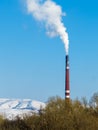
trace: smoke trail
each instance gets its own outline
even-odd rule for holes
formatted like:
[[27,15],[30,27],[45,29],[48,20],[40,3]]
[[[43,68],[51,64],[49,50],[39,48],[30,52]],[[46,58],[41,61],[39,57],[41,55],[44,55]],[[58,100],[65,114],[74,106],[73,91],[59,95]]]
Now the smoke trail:
[[66,31],[66,27],[64,27],[64,24],[62,22],[62,16],[66,15],[62,12],[62,10],[61,6],[56,4],[56,3],[51,0],[26,0],[26,4],[28,13],[29,13],[37,20],[44,23],[47,31],[47,35],[49,35],[51,37],[60,36],[60,38],[63,42],[65,47],[66,53],[67,55],[68,53],[68,43],[69,45],[68,35]]

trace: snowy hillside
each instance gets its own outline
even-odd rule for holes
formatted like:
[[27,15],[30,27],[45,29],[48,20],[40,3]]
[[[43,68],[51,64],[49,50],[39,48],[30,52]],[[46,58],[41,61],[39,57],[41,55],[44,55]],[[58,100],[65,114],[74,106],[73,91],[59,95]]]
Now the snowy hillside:
[[6,118],[11,119],[13,119],[18,116],[21,117],[23,117],[25,115],[31,115],[32,113],[33,112],[38,113],[40,109],[41,108],[45,108],[45,103],[44,103],[37,101],[29,99],[22,99],[24,100],[16,99],[18,100],[14,99],[4,99],[0,98],[0,115],[2,115]]

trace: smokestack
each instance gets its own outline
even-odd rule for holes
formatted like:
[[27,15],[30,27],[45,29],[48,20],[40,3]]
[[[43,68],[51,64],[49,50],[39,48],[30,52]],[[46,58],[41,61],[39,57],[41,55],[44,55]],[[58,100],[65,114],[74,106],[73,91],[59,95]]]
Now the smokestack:
[[65,99],[70,99],[70,90],[69,77],[69,57],[70,56],[66,55],[66,66],[65,79]]

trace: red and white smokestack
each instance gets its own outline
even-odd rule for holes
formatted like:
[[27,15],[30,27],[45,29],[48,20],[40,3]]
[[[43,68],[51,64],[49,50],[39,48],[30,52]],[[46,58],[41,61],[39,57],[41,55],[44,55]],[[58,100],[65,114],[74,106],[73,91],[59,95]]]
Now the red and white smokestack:
[[65,99],[70,99],[70,90],[69,77],[69,57],[70,56],[66,55],[66,70],[65,74],[66,72],[65,77]]

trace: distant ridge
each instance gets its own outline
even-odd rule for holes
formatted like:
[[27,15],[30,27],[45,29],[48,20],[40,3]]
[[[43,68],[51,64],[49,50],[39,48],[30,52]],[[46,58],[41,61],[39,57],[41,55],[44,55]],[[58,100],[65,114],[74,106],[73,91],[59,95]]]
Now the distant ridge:
[[45,106],[45,103],[39,101],[28,99],[8,99],[0,98],[0,115],[1,115],[5,118],[10,119],[14,119],[18,116],[22,118],[24,115],[31,115],[34,111],[34,113],[38,113],[40,109],[41,108],[45,108],[46,104]]

